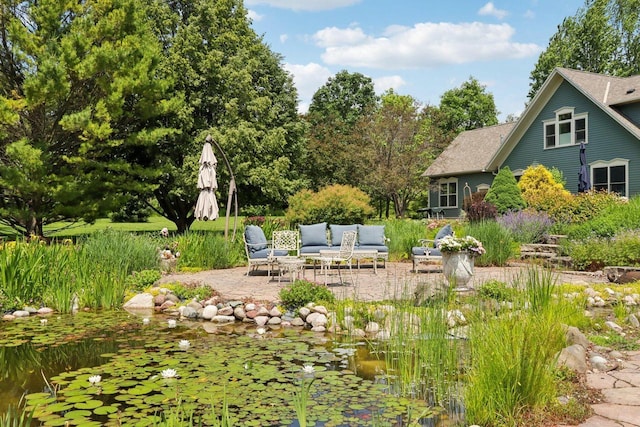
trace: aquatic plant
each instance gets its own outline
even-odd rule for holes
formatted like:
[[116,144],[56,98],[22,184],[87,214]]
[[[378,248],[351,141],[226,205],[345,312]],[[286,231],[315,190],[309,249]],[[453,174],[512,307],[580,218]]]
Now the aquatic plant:
[[307,427],[307,407],[310,394],[310,389],[314,381],[315,369],[313,365],[304,365],[302,369],[302,377],[301,377],[298,389],[294,393],[292,399],[293,403],[300,427]]

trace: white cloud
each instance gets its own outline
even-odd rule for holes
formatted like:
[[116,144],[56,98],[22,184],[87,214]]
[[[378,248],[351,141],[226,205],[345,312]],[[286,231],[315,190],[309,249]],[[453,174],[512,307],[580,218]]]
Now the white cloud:
[[293,75],[294,84],[297,89],[300,100],[298,111],[301,113],[306,113],[314,93],[332,77],[334,73],[325,67],[315,63],[309,63],[305,65],[284,63],[284,68]]
[[313,11],[330,10],[350,6],[358,3],[362,0],[245,0],[245,4],[249,6],[254,5],[266,5],[277,8],[301,11]]
[[528,19],[532,19],[535,18],[536,15],[535,12],[529,9],[524,13],[524,17]]
[[336,27],[328,27],[319,31],[312,36],[317,45],[325,48],[338,45],[345,45],[358,46],[373,41],[373,40],[364,33],[362,29],[358,28],[354,28],[340,29]]
[[253,10],[249,9],[247,12],[247,15],[249,19],[254,22],[257,22],[262,20],[263,17],[264,16],[259,14]]
[[500,20],[504,19],[508,15],[507,11],[502,9],[498,9],[494,6],[493,2],[489,2],[478,10],[478,14],[482,16],[493,16]]
[[286,34],[281,34],[279,37],[279,39],[281,43],[285,43],[288,39],[288,35]]
[[390,89],[397,91],[398,89],[406,84],[405,80],[401,76],[397,75],[390,76],[385,76],[378,78],[374,78],[373,81],[376,93],[381,94]]
[[326,28],[317,32],[314,36],[317,45],[326,49],[321,58],[328,64],[344,66],[365,67],[384,69],[403,69],[433,67],[450,64],[459,64],[483,61],[531,57],[538,54],[543,48],[533,43],[519,43],[510,41],[516,31],[508,24],[488,24],[473,22],[460,24],[446,23],[419,23],[411,27],[392,26],[386,29],[383,37],[375,37],[365,34],[361,28],[340,29],[335,27]]

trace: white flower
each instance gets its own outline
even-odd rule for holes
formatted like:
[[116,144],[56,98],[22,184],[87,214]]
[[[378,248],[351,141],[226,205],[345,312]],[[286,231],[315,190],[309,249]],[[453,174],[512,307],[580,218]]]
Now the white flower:
[[258,327],[260,328],[256,328],[258,329],[256,330],[259,335],[260,333],[260,335],[265,333],[266,331],[266,329],[261,327]]
[[44,318],[40,320],[40,322],[42,325],[46,325],[48,321],[48,320]]
[[303,373],[306,374],[313,374],[315,373],[315,369],[313,365],[304,365],[302,369]]
[[142,321],[142,323],[146,325],[149,324],[150,321],[149,318],[143,318]]
[[95,385],[101,382],[101,376],[99,375],[89,376],[88,381],[93,385]]
[[169,319],[168,322],[168,327],[171,328],[175,328],[177,324],[176,320],[174,319]]
[[176,377],[177,373],[176,370],[169,368],[162,371],[161,372],[162,377],[165,378],[172,378]]
[[185,350],[189,348],[190,346],[191,345],[189,340],[180,340],[179,344],[179,348]]

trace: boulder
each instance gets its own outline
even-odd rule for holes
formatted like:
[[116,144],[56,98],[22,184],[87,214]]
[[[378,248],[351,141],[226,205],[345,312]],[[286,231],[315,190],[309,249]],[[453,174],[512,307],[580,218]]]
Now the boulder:
[[557,362],[558,366],[565,366],[575,372],[582,374],[586,373],[587,369],[586,356],[586,349],[582,345],[574,344],[563,349],[560,354]]
[[151,309],[155,306],[154,302],[154,298],[152,294],[148,293],[141,293],[134,296],[128,301],[124,304],[123,308],[130,310],[147,309]]

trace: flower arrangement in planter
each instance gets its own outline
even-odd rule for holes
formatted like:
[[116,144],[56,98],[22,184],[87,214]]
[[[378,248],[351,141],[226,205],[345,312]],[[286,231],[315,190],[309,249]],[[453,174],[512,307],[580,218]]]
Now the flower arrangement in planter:
[[438,241],[438,247],[442,253],[468,252],[472,256],[478,256],[483,255],[486,251],[481,242],[471,236],[460,237],[446,236]]

